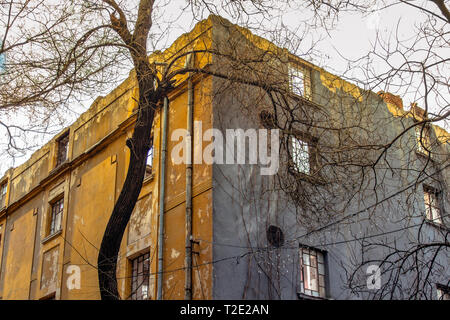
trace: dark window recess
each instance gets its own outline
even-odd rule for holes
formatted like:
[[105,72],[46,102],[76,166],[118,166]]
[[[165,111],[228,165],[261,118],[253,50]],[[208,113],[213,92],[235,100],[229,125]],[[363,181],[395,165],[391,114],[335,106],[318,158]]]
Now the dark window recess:
[[69,138],[69,134],[67,133],[59,139],[57,145],[58,143],[57,150],[57,160],[56,165],[58,166],[67,160],[68,148]]
[[273,246],[277,248],[283,246],[284,242],[284,235],[282,231],[279,227],[271,225],[267,230],[267,238],[269,243]]
[[0,209],[2,209],[5,205],[6,207],[6,199],[7,187],[7,183],[3,183],[0,187]]
[[61,230],[61,224],[64,205],[64,198],[61,198],[61,199],[52,204],[51,211],[51,218],[49,231],[49,235],[51,235]]
[[144,300],[149,299],[149,284],[150,262],[150,254],[146,253],[132,260],[131,261],[132,268],[131,289],[131,300]]

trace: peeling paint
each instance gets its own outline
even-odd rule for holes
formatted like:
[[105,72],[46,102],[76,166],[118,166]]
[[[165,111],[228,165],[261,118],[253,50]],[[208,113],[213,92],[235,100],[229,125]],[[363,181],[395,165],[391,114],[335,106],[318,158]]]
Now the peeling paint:
[[178,258],[180,256],[180,252],[176,250],[173,248],[171,250],[171,258],[174,259]]

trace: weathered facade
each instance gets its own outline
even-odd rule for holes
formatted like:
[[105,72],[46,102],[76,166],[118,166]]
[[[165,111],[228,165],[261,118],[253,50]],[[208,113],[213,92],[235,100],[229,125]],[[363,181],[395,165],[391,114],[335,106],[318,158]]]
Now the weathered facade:
[[[336,299],[370,297],[371,291],[359,296],[346,287],[348,265],[355,263],[359,242],[350,242],[364,230],[365,237],[399,228],[402,215],[409,209],[418,214],[409,221],[414,226],[424,219],[425,206],[422,195],[422,178],[415,176],[421,171],[423,158],[406,150],[415,150],[417,142],[413,129],[403,135],[400,144],[404,149],[395,147],[391,153],[393,166],[404,170],[383,179],[385,197],[417,178],[416,198],[407,209],[401,204],[394,209],[378,206],[373,215],[387,218],[379,226],[371,219],[336,231],[326,230],[303,237],[311,229],[298,220],[298,203],[290,199],[287,191],[275,186],[276,176],[260,176],[258,164],[206,164],[194,156],[203,152],[211,142],[204,141],[203,133],[212,127],[220,130],[261,128],[260,113],[270,105],[269,99],[248,81],[237,80],[230,86],[232,64],[223,63],[223,57],[261,51],[282,54],[287,60],[276,59],[268,64],[287,75],[289,63],[301,70],[303,99],[309,108],[325,106],[340,116],[351,118],[363,109],[361,125],[370,127],[388,141],[403,131],[405,127],[427,116],[404,111],[401,99],[387,93],[366,92],[328,73],[217,17],[211,17],[195,26],[193,31],[182,36],[166,51],[153,54],[150,59],[155,62],[168,62],[181,53],[198,50],[192,59],[196,68],[211,71],[178,76],[177,86],[169,95],[166,174],[161,178],[162,110],[157,111],[153,130],[153,160],[122,243],[117,274],[122,299],[157,298],[157,281],[163,281],[163,299],[184,299],[186,271],[192,274],[192,295],[194,299],[293,299],[311,296]],[[0,182],[6,191],[0,217],[0,298],[5,299],[100,299],[96,263],[103,232],[126,175],[130,152],[124,143],[131,133],[135,118],[137,91],[132,71],[129,78],[105,97],[99,97],[85,114],[34,154],[26,163],[7,172]],[[447,167],[449,135],[442,128],[431,126],[433,138],[439,142],[434,162],[440,165],[439,178],[429,182],[430,187],[439,182],[440,225],[430,223],[423,226],[431,242],[440,240],[447,229],[449,171]],[[188,102],[192,100],[192,122],[202,124],[193,128],[193,145],[192,188],[186,186],[187,164],[175,164],[170,156],[180,141],[171,139],[176,129],[188,128]],[[185,268],[186,200],[190,193],[192,204],[192,270]],[[433,280],[438,284],[449,286],[449,251],[443,248],[437,257],[440,267]],[[163,270],[158,270],[158,251],[160,199],[161,185],[165,191],[164,201]],[[344,212],[356,212],[370,206],[374,196],[367,187],[359,196],[368,202],[350,201]],[[398,243],[412,243],[417,228],[410,227],[407,233],[392,233],[389,237]],[[283,244],[270,239],[270,230],[282,230]],[[411,194],[400,194],[394,201],[407,204]],[[305,264],[303,253],[316,261]],[[186,59],[179,59],[179,69],[186,65]],[[315,273],[314,283],[304,277]],[[283,158],[280,158],[280,174],[284,171]],[[218,70],[228,77],[212,76]]]

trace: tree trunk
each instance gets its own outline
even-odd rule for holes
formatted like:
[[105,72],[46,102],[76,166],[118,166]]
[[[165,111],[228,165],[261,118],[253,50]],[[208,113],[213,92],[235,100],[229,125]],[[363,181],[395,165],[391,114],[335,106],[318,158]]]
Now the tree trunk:
[[126,178],[119,196],[107,225],[100,248],[98,258],[98,275],[100,291],[102,300],[119,300],[120,296],[118,292],[116,273],[118,254],[123,236],[127,225],[141,190],[145,173],[147,157],[151,142],[151,129],[157,104],[161,96],[154,90],[153,79],[153,73],[148,62],[142,62],[136,69],[139,91],[138,116],[135,125],[133,134],[131,138],[127,140],[127,145],[130,150],[130,160]]

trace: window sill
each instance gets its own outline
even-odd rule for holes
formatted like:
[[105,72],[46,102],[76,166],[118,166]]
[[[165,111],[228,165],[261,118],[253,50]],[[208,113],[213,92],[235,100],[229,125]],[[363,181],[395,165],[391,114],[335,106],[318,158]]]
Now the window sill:
[[47,236],[43,239],[42,239],[41,243],[44,244],[48,242],[62,234],[62,228],[61,230],[54,232],[54,233]]
[[144,177],[143,184],[146,184],[152,181],[153,181],[154,177],[154,173],[152,173]]
[[308,106],[312,106],[316,107],[313,102],[311,96],[311,94],[306,94],[304,93],[301,95],[290,90],[289,92],[291,97],[292,98],[298,102],[302,102],[308,104]]
[[327,184],[326,183],[325,179],[324,179],[318,174],[317,173],[309,174],[297,171],[296,169],[290,168],[289,167],[289,172],[300,179],[304,181],[308,182],[312,184],[323,185]]
[[425,218],[425,223],[436,228],[440,229],[444,231],[450,231],[450,228],[449,228],[443,224],[434,222],[430,220],[426,219]]
[[415,151],[417,156],[422,159],[425,160],[429,159],[433,162],[435,157],[434,157],[432,152],[430,153],[425,150],[418,150],[416,147]]
[[299,292],[297,292],[297,296],[299,300],[328,300],[327,298],[314,296],[309,295]]
[[57,165],[50,171],[49,175],[51,175],[69,166],[69,161],[67,158],[65,161]]

